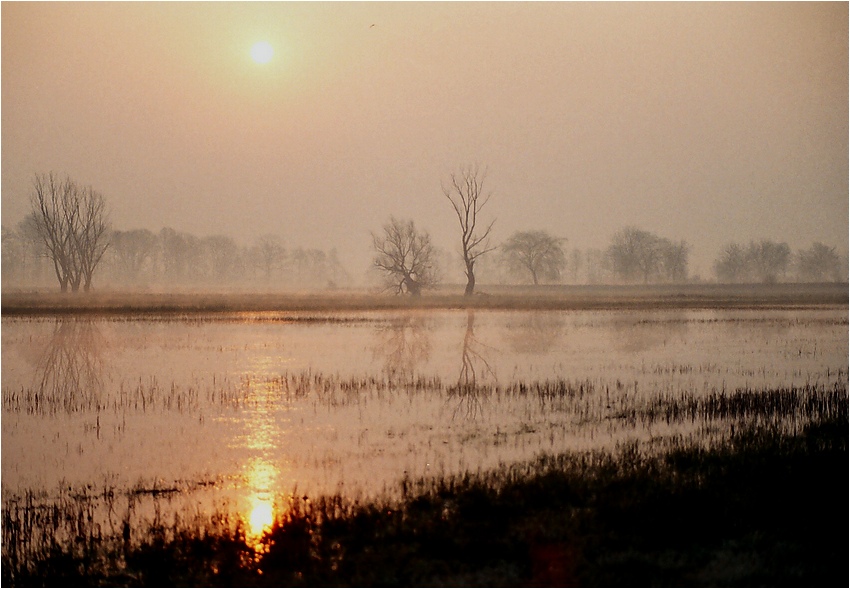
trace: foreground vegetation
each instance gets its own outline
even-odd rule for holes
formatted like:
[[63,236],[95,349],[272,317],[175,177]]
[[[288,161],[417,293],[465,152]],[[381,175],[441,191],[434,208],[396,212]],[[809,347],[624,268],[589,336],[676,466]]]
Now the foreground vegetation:
[[[249,538],[243,523],[224,513],[208,518],[179,518],[168,524],[153,521],[135,542],[126,523],[109,533],[91,523],[91,496],[59,507],[40,506],[33,500],[4,504],[2,581],[5,586],[119,585],[124,586],[292,586],[518,585],[661,586],[845,586],[848,582],[848,541],[845,511],[848,493],[848,413],[846,388],[830,391],[816,409],[797,409],[809,417],[790,429],[775,418],[776,395],[766,394],[728,436],[697,434],[621,444],[613,452],[595,451],[541,457],[533,462],[447,478],[401,482],[401,498],[362,502],[340,496],[312,498],[280,495],[275,524],[259,541]],[[63,542],[49,532],[62,526],[72,520],[74,533]]]

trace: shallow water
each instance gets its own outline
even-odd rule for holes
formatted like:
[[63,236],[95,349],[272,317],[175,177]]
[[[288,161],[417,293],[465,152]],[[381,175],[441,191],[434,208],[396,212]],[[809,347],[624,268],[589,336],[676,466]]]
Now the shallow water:
[[610,445],[619,440],[668,434],[696,427],[685,423],[641,425],[617,418],[619,409],[661,396],[704,395],[717,391],[847,383],[848,320],[846,308],[791,311],[422,311],[309,314],[278,313],[111,319],[2,318],[2,491],[4,503],[30,491],[49,500],[69,488],[112,488],[150,494],[166,492],[175,509],[205,510],[224,500],[257,530],[271,520],[275,493],[369,495],[396,490],[402,478],[463,472],[533,458],[536,454]]

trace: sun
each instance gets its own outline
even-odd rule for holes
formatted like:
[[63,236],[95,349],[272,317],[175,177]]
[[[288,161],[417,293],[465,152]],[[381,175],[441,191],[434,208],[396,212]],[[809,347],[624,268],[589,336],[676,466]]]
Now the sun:
[[251,49],[251,57],[256,63],[263,64],[268,63],[272,58],[274,54],[274,49],[267,41],[261,41],[254,44]]

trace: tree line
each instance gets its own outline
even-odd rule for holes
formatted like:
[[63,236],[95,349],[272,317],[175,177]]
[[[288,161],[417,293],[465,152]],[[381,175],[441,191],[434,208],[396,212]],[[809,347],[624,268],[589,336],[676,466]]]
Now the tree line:
[[[105,199],[97,190],[51,173],[35,176],[30,197],[31,213],[13,229],[2,227],[2,261],[5,284],[43,284],[51,275],[62,291],[90,290],[96,268],[104,282],[142,288],[153,285],[204,286],[254,285],[268,287],[332,288],[349,286],[354,282],[333,251],[285,247],[279,235],[262,235],[249,246],[240,245],[227,235],[200,237],[166,227],[155,233],[146,229],[124,231],[111,229]],[[373,253],[372,267],[387,291],[417,296],[460,271],[466,279],[465,294],[471,296],[482,277],[487,283],[540,284],[682,283],[694,280],[689,271],[690,243],[675,241],[630,225],[615,232],[607,249],[567,249],[568,240],[541,230],[515,231],[501,245],[490,242],[495,219],[483,216],[492,194],[485,190],[486,171],[472,166],[451,174],[441,189],[457,222],[459,256],[454,260],[433,244],[428,231],[418,229],[413,220],[390,217],[380,231],[371,233]],[[717,282],[729,283],[794,281],[819,282],[846,280],[846,263],[834,248],[819,242],[794,254],[786,243],[764,240],[726,244],[712,266]]]
[[90,187],[83,187],[69,178],[62,179],[52,173],[35,176],[30,197],[31,213],[14,228],[2,227],[2,265],[5,284],[44,284],[51,279],[58,281],[61,292],[91,289],[95,268],[102,283],[142,288],[158,285],[197,287],[227,286],[248,283],[261,287],[327,288],[350,285],[351,278],[338,259],[336,250],[286,248],[278,235],[262,235],[249,246],[241,245],[227,235],[198,236],[166,227],[155,233],[147,229],[122,231],[111,229],[104,197]]
[[[467,281],[465,295],[473,294],[477,273],[485,275],[489,282],[503,283],[510,282],[537,285],[544,283],[623,283],[632,284],[683,283],[692,280],[689,270],[690,244],[683,240],[674,241],[630,225],[616,232],[606,250],[565,250],[566,238],[556,237],[542,230],[516,231],[500,246],[491,246],[489,239],[495,219],[480,223],[480,213],[492,195],[483,191],[486,173],[472,167],[451,175],[443,190],[458,220],[460,232],[460,252]],[[764,240],[745,246],[730,244],[724,248],[713,267],[718,282],[757,282],[768,283],[790,279],[813,282],[846,280],[845,265],[835,250],[819,242],[793,256],[787,244]],[[428,232],[417,230],[413,221],[391,217],[378,234],[372,233],[375,254],[373,266],[384,279],[386,288],[400,294],[420,295],[423,289],[432,287],[440,280],[441,270]],[[481,256],[491,252],[495,254],[486,258]]]

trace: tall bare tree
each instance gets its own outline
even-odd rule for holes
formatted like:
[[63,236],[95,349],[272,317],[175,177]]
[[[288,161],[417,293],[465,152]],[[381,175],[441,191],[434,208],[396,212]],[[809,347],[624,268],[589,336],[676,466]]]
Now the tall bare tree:
[[407,293],[413,296],[420,296],[423,288],[433,286],[437,280],[435,264],[435,252],[428,233],[417,231],[412,220],[404,222],[393,217],[384,226],[382,235],[372,234],[373,243],[376,253],[373,263],[374,267],[383,273],[388,288],[394,289],[397,294]]
[[47,255],[51,259],[62,293],[70,289],[75,293],[82,286],[86,292],[90,289],[93,275],[109,244],[109,227],[104,197],[90,187],[81,187],[69,178],[62,180],[52,173],[35,176],[31,204],[36,233],[43,244]]
[[486,176],[486,170],[480,173],[477,167],[469,167],[451,175],[448,184],[442,186],[444,194],[451,204],[457,216],[461,230],[461,253],[465,268],[467,283],[464,294],[468,296],[473,294],[475,286],[474,266],[477,259],[487,252],[492,251],[496,247],[490,247],[488,239],[495,220],[491,221],[482,231],[479,225],[479,214],[490,198],[491,194],[484,192],[484,184]]

